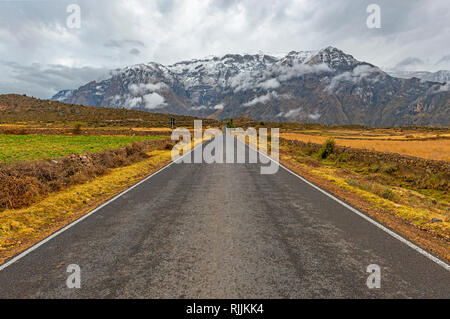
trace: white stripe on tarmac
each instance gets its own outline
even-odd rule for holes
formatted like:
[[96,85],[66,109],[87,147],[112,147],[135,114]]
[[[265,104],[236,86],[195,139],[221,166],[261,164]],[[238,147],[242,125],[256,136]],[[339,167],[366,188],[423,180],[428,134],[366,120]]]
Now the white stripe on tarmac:
[[189,152],[185,154],[176,160],[163,167],[149,176],[114,197],[96,208],[87,214],[74,221],[41,241],[35,244],[18,255],[11,259],[7,262],[0,266],[0,271],[1,271],[24,257],[30,253],[54,238],[77,224],[111,203],[122,196],[141,184],[145,182],[157,174],[170,167],[175,163],[179,163],[183,158],[191,154],[197,147],[201,147],[202,143],[195,147]]
[[[267,158],[284,169],[312,187],[326,195],[339,203],[354,213],[358,215],[377,227],[408,246],[444,268],[450,272],[450,266],[449,264],[416,245],[378,222],[367,215],[354,208],[325,190],[316,185],[312,183],[275,160],[269,156],[261,152],[250,145],[246,144],[250,148],[255,151]],[[237,139],[240,143],[244,143],[238,139]]]

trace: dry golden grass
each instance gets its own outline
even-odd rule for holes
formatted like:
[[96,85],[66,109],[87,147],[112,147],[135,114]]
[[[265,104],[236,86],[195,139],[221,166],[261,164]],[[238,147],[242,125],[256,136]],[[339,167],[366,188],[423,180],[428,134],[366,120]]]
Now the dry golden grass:
[[153,128],[132,128],[132,130],[137,131],[151,131],[151,132],[155,131],[160,132],[164,131],[171,132],[172,130],[171,128],[163,127],[155,127]]
[[396,131],[392,129],[384,129],[362,130],[355,129],[351,130],[345,129],[331,129],[327,130],[313,130],[291,131],[286,132],[309,135],[322,136],[332,136],[336,138],[351,139],[369,139],[392,140],[427,139],[441,137],[439,138],[450,137],[450,133],[447,128],[435,132],[429,131],[408,130]]
[[[326,180],[337,186],[353,193],[373,204],[373,206],[384,210],[420,228],[440,235],[446,238],[450,238],[450,217],[447,210],[448,204],[448,197],[436,201],[432,197],[421,194],[413,190],[401,187],[391,187],[372,181],[367,185],[367,177],[350,171],[318,164],[313,167],[305,163],[298,162],[298,160],[287,154],[282,154],[281,160],[293,163],[307,171],[311,174]],[[385,198],[380,190],[383,191],[389,190],[390,194],[389,198]],[[443,221],[439,223],[433,223],[432,220],[435,216]]]
[[[337,145],[350,147],[366,149],[383,152],[388,152],[436,160],[443,160],[450,161],[450,139],[445,139],[430,140],[418,141],[417,140],[411,141],[407,140],[403,141],[399,141],[379,140],[366,138],[362,139],[345,139],[334,136]],[[323,144],[330,136],[324,136],[296,133],[280,133],[280,137],[292,140],[299,140],[305,142],[310,142],[319,144]]]

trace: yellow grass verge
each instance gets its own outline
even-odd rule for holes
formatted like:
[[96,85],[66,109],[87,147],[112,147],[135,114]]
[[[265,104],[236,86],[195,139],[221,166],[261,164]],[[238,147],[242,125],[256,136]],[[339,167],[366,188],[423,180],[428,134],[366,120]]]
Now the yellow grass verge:
[[[393,200],[386,199],[372,192],[362,189],[357,186],[364,183],[362,177],[352,173],[351,178],[344,178],[340,176],[340,169],[319,166],[314,167],[298,162],[296,164],[310,173],[355,194],[373,204],[373,207],[380,208],[411,223],[422,229],[438,234],[450,240],[450,219],[446,210],[448,206],[448,202],[441,204],[432,205],[426,196],[405,188],[395,187],[390,188],[393,194]],[[281,160],[292,162],[297,161],[290,156],[282,155]],[[439,218],[443,222],[435,223],[431,222],[433,218]],[[348,182],[352,179],[355,180],[354,184]]]
[[[357,140],[341,139],[338,137],[334,137],[337,145],[373,150],[381,152],[387,152],[396,153],[429,159],[450,161],[450,140],[448,139],[429,140],[421,141],[392,141],[371,139]],[[319,144],[323,144],[330,136],[321,136],[296,133],[280,133],[280,137],[292,140],[299,140],[305,142],[310,142]]]
[[121,191],[129,187],[158,169],[170,162],[170,150],[159,150],[148,153],[151,157],[142,161],[129,166],[114,169],[109,173],[85,184],[76,185],[60,192],[52,194],[40,202],[25,209],[7,210],[0,212],[0,263],[11,255],[12,250],[14,254],[26,248],[35,242],[49,235],[60,228],[83,215],[92,209]]
[[167,132],[171,132],[172,130],[171,128],[163,127],[155,127],[147,128],[143,127],[141,128],[132,128],[133,131],[149,131],[153,132],[154,131],[161,132],[165,131]]
[[337,138],[358,139],[392,139],[396,140],[423,139],[450,137],[450,133],[447,132],[450,130],[442,128],[444,129],[434,132],[402,129],[402,131],[396,131],[392,129],[377,129],[368,131],[366,130],[349,129],[349,130],[342,129],[332,130],[307,130],[295,131],[291,130],[283,133],[293,133],[309,135],[324,136],[333,136]]

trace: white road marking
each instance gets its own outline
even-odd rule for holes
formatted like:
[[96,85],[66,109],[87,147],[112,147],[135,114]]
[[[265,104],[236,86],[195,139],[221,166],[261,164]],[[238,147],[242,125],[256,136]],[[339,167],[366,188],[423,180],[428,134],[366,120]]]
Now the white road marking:
[[114,197],[96,208],[90,212],[57,231],[48,237],[37,243],[32,246],[21,253],[0,266],[0,271],[1,271],[24,257],[49,241],[77,224],[87,218],[101,209],[130,191],[159,173],[173,165],[175,163],[179,163],[183,158],[187,156],[191,153],[198,147],[199,147],[204,143],[201,143],[195,147],[189,152],[185,154],[179,158],[175,161],[173,161],[147,177]]
[[[250,148],[259,153],[281,167],[287,171],[300,179],[304,182],[336,201],[354,213],[358,215],[390,235],[431,260],[444,268],[450,272],[450,265],[444,261],[435,256],[408,240],[386,227],[370,217],[351,206],[346,203],[325,190],[314,184],[310,182],[304,178],[270,157],[251,146],[247,144],[246,145]],[[244,143],[238,139],[237,139],[240,143]]]

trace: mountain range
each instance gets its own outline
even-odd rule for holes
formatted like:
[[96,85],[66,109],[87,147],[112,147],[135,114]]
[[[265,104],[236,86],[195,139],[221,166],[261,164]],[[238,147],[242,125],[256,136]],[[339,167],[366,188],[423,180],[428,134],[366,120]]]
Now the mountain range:
[[224,56],[178,62],[167,66],[153,62],[135,65],[113,71],[108,78],[100,81],[92,81],[77,89],[58,92],[52,99],[66,103],[142,110],[161,113],[169,113],[219,119],[241,116],[246,116],[259,121],[289,121],[316,122],[324,124],[358,124],[374,126],[434,125],[447,127],[450,123],[450,85],[447,74],[437,78],[423,79],[408,76],[396,77],[367,62],[359,61],[352,56],[334,47],[329,47],[316,51],[293,51],[284,56],[274,56],[263,54],[228,54]]

